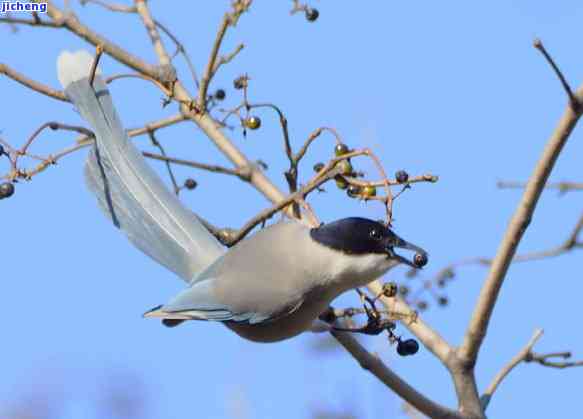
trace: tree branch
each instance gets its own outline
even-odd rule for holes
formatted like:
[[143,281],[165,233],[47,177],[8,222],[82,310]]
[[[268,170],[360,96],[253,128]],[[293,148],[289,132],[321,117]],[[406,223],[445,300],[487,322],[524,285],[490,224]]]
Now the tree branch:
[[[548,183],[545,185],[545,189],[556,189],[560,191],[558,192],[565,193],[569,191],[583,190],[583,183],[573,182],[568,182],[564,181],[562,182]],[[503,189],[523,189],[527,184],[523,182],[507,181],[497,181],[497,187]]]
[[[576,124],[581,114],[574,111],[571,105],[565,111],[557,127],[551,136],[536,167],[528,182],[522,198],[512,218],[500,245],[482,289],[464,337],[463,343],[459,349],[459,354],[469,368],[473,368],[477,358],[479,349],[486,334],[491,315],[506,274],[518,246],[529,224],[545,184],[559,155]],[[581,87],[576,93],[579,98],[583,93]]]
[[29,88],[42,94],[64,102],[69,102],[69,100],[62,91],[59,91],[28,78],[22,74],[12,69],[5,64],[1,63],[0,66],[0,73],[5,75],[19,83]]
[[427,398],[406,382],[389,368],[377,357],[367,351],[350,333],[334,331],[330,331],[334,337],[352,356],[360,365],[363,369],[369,372],[411,405],[429,417],[442,419],[451,418],[455,418],[459,419],[463,417],[458,413],[443,406]]
[[533,335],[527,344],[521,349],[517,355],[512,358],[508,364],[504,366],[500,372],[496,375],[484,393],[481,397],[482,408],[485,412],[494,393],[500,384],[509,373],[519,364],[526,361],[530,354],[534,346],[543,334],[543,329],[536,329]]
[[565,362],[549,361],[549,358],[560,358],[567,359],[572,356],[571,352],[563,352],[544,354],[537,354],[531,352],[525,360],[525,362],[535,362],[543,366],[559,369],[563,369],[567,368],[583,366],[583,361],[573,361]]
[[217,165],[212,165],[193,161],[184,159],[175,158],[163,155],[156,154],[148,152],[142,152],[143,155],[148,158],[166,162],[185,166],[217,173],[225,174],[235,176],[247,182],[249,178],[249,170],[232,169]]
[[215,65],[222,42],[227,29],[231,21],[231,17],[229,13],[225,13],[222,20],[217,33],[206,68],[202,76],[199,88],[198,101],[199,106],[202,110],[206,108],[206,101],[208,88],[215,71]]

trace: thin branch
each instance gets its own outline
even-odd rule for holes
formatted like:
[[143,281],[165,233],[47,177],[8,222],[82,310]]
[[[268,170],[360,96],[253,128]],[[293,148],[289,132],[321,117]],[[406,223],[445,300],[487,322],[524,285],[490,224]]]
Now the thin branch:
[[226,55],[221,56],[217,61],[213,69],[212,74],[214,76],[222,65],[228,64],[230,62],[244,49],[244,44],[240,43],[235,48],[232,52]]
[[96,48],[96,52],[89,74],[89,85],[92,86],[94,81],[96,71],[97,71],[99,61],[103,52],[103,48],[101,45],[97,45]]
[[188,118],[181,114],[177,114],[172,116],[151,122],[144,125],[143,127],[130,129],[127,130],[128,136],[133,137],[146,134],[149,132],[154,132],[161,129],[171,126],[184,121]]
[[[557,127],[551,136],[528,182],[520,202],[512,218],[494,259],[492,263],[465,334],[463,342],[459,350],[460,357],[469,369],[474,367],[481,344],[486,334],[488,325],[502,285],[509,266],[515,254],[517,248],[531,220],[538,201],[550,174],[561,151],[580,117],[580,113],[574,111],[571,105],[566,110]],[[577,94],[579,98],[583,93],[583,88],[579,88]]]
[[211,80],[214,74],[216,60],[225,34],[228,27],[231,22],[231,16],[229,13],[225,13],[223,17],[216,36],[206,68],[202,76],[199,88],[198,102],[200,109],[205,109],[208,89]]
[[217,165],[212,165],[189,160],[170,157],[163,154],[161,155],[148,152],[142,152],[143,155],[148,158],[189,167],[217,173],[230,175],[238,177],[244,181],[248,181],[250,176],[249,171],[228,168]]
[[342,142],[341,138],[335,129],[328,127],[319,127],[310,134],[308,138],[298,152],[294,157],[294,159],[299,165],[299,163],[305,155],[309,147],[316,138],[317,138],[325,131],[331,132],[334,136],[337,144]]
[[539,50],[550,65],[559,79],[563,88],[568,96],[570,105],[575,113],[579,112],[581,104],[579,99],[575,96],[569,84],[561,71],[542,43],[541,39],[536,39],[534,42],[534,47]]
[[69,102],[69,100],[64,93],[64,92],[57,90],[51,88],[38,82],[28,78],[22,74],[12,69],[5,64],[0,64],[0,73],[5,75],[17,82],[29,88],[42,94],[64,102]]
[[550,361],[549,358],[557,358],[568,359],[572,356],[571,352],[563,352],[544,354],[537,354],[531,352],[525,360],[525,362],[534,362],[546,367],[554,368],[558,369],[562,369],[574,367],[579,367],[583,366],[583,360],[579,361]]
[[197,73],[191,59],[182,42],[164,25],[157,20],[154,20],[155,24],[161,31],[165,33],[176,46],[176,51],[174,56],[179,53],[181,54],[186,62],[194,82],[196,87],[199,88],[199,83]]
[[332,179],[339,174],[339,170],[330,165],[322,175],[315,178],[305,186],[296,192],[289,195],[271,207],[262,211],[250,220],[242,227],[237,232],[231,239],[229,245],[232,246],[241,240],[256,226],[272,217],[275,214],[300,199],[304,199],[305,196],[326,182]]
[[[77,144],[66,148],[59,152],[51,155],[41,161],[37,166],[30,170],[21,170],[17,168],[14,161],[13,166],[12,173],[1,177],[2,179],[9,180],[19,177],[30,179],[34,176],[42,172],[48,167],[57,163],[60,159],[81,149],[93,143],[93,133],[85,128],[81,127],[71,126],[54,122],[50,122],[45,124],[35,131],[26,144],[30,144],[35,137],[44,129],[48,127],[54,129],[63,129],[82,133],[84,135],[77,139]],[[183,115],[179,114],[174,116],[151,122],[142,127],[128,130],[128,136],[133,137],[138,136],[159,130],[183,121],[186,119]],[[23,149],[17,150],[4,141],[0,139],[0,143],[19,154],[23,154]]]
[[115,74],[111,76],[106,77],[104,81],[107,84],[109,84],[116,80],[128,78],[135,78],[151,82],[153,84],[157,87],[169,98],[173,93],[169,90],[162,84],[157,80],[145,75],[138,73],[134,73],[132,74]]
[[[178,185],[170,163],[167,159],[165,163],[173,188],[175,194],[178,195],[180,191],[180,187]],[[149,131],[148,134],[149,137],[153,146],[157,147],[160,151],[162,157],[167,158],[165,150],[161,143],[157,139],[155,134],[153,131]]]
[[[578,241],[578,236],[583,228],[583,213],[563,243],[559,245],[549,249],[541,251],[531,252],[515,255],[512,260],[512,263],[523,262],[558,256],[571,251],[577,248],[583,248],[583,242]],[[490,266],[493,259],[482,257],[477,257],[459,260],[450,264],[441,269],[434,277],[433,282],[451,278],[455,275],[454,270],[460,266],[477,265]]]
[[496,375],[484,393],[481,398],[482,407],[484,411],[487,409],[488,405],[491,400],[492,396],[495,392],[500,384],[509,373],[519,364],[523,362],[526,362],[530,355],[533,347],[543,334],[543,329],[536,329],[533,335],[527,344],[520,350],[518,354],[513,357],[508,364],[504,366],[500,372]]
[[[560,182],[548,183],[545,185],[545,189],[557,189],[561,193],[565,193],[569,191],[583,190],[583,183],[562,181],[564,182]],[[526,183],[522,182],[508,181],[497,181],[497,187],[503,189],[522,189],[526,187]]]

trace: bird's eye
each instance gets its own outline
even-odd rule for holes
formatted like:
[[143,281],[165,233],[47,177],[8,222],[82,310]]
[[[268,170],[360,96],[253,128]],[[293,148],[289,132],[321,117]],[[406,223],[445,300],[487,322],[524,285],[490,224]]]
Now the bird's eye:
[[378,229],[374,228],[370,230],[369,234],[371,238],[375,240],[379,240],[382,239],[382,232]]

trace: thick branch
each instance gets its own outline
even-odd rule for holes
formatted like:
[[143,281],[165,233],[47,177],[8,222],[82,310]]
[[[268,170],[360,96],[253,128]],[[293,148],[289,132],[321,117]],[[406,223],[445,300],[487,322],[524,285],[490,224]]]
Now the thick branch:
[[402,398],[421,412],[432,418],[462,418],[458,413],[443,406],[427,398],[406,382],[385,365],[380,359],[367,351],[350,333],[334,331],[330,332],[340,344],[352,355],[362,368],[368,371],[380,380],[384,384],[391,389]]

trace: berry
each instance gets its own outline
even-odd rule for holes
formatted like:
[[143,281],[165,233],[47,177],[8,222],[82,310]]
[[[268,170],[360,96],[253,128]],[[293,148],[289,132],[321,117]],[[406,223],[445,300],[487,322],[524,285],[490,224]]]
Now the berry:
[[340,170],[340,173],[344,175],[351,175],[353,172],[353,168],[351,164],[348,160],[342,160],[336,164]]
[[214,96],[217,100],[221,101],[225,99],[226,95],[226,94],[225,90],[221,89],[219,89],[215,92]]
[[406,297],[409,293],[409,287],[405,286],[406,285],[401,285],[398,289],[399,293],[402,297]]
[[438,299],[438,304],[441,306],[446,306],[449,302],[448,298],[445,296],[440,296]]
[[413,259],[413,261],[416,267],[420,268],[424,266],[428,263],[428,258],[426,253],[416,253]]
[[348,196],[353,197],[360,195],[361,191],[361,187],[357,185],[351,184],[350,184],[347,189],[347,192]]
[[427,309],[428,307],[428,303],[425,301],[422,300],[417,303],[417,308],[421,311],[423,311]]
[[375,187],[371,185],[368,185],[364,187],[362,191],[362,195],[366,198],[368,198],[376,196],[376,189]]
[[335,147],[335,155],[339,157],[350,152],[350,150],[348,146],[346,144],[342,143],[338,143]]
[[418,342],[414,339],[408,339],[404,341],[399,340],[398,344],[397,345],[397,353],[402,356],[406,356],[413,355],[418,352],[419,348],[419,346]]
[[320,172],[324,167],[325,166],[324,163],[320,162],[318,163],[317,163],[313,166],[313,170],[316,172]]
[[261,120],[259,117],[255,116],[250,116],[244,120],[244,125],[248,128],[254,130],[258,129],[261,125]]
[[187,178],[184,183],[184,187],[189,190],[192,190],[196,188],[197,187],[197,183],[194,179],[190,178]]
[[0,184],[0,199],[8,198],[12,196],[14,193],[15,189],[13,184],[8,182],[7,182]]
[[319,16],[319,12],[317,9],[313,8],[307,8],[305,11],[305,16],[308,22],[313,22],[317,20]]
[[383,295],[390,298],[395,296],[397,293],[398,289],[397,285],[393,282],[388,282],[383,285],[382,290]]
[[446,283],[446,280],[443,278],[439,278],[437,281],[437,286],[441,288],[445,287]]
[[408,182],[409,176],[407,172],[403,170],[400,170],[396,172],[395,177],[397,181],[397,182],[402,183]]
[[348,186],[348,182],[341,176],[336,176],[335,178],[336,184],[338,188],[343,190],[347,188]]

